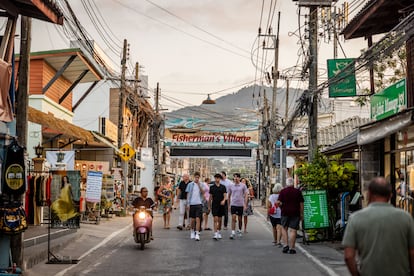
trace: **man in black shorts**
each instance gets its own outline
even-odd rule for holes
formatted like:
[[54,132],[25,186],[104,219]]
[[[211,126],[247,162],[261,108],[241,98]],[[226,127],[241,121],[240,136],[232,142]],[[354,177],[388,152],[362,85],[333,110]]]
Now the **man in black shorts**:
[[217,240],[222,238],[220,231],[221,231],[222,219],[225,213],[226,209],[225,205],[227,198],[227,192],[226,187],[222,184],[220,182],[222,178],[221,174],[215,174],[214,178],[215,180],[214,184],[210,188],[210,194],[209,205],[212,212],[213,217],[214,221],[214,234],[213,239]]
[[248,197],[248,190],[245,184],[240,182],[240,173],[236,173],[233,175],[234,179],[233,178],[234,183],[227,188],[229,200],[230,209],[232,217],[232,230],[231,234],[230,239],[234,239],[236,234],[235,230],[236,226],[236,218],[238,221],[238,227],[237,234],[240,238],[242,236],[241,232],[242,226],[242,216],[247,207]]
[[194,181],[189,183],[186,188],[187,196],[187,208],[189,211],[189,215],[191,222],[191,231],[190,235],[191,239],[195,239],[196,241],[200,241],[200,233],[202,213],[202,201],[204,197],[205,187],[200,181],[200,173],[195,171],[194,176]]

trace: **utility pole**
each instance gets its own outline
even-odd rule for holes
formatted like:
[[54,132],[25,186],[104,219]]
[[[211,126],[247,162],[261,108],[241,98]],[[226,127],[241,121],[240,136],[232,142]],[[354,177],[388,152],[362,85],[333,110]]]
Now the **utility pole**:
[[[128,40],[124,39],[123,52],[121,62],[121,72],[120,87],[119,96],[118,131],[118,149],[123,145],[124,125],[124,120],[123,115],[125,104],[124,100],[126,93],[126,72],[127,66],[126,68],[127,52],[127,41]],[[117,159],[118,159],[117,165],[122,167],[122,174],[124,182],[123,188],[124,196],[124,202],[123,206],[124,208],[123,213],[126,214],[127,193],[128,183],[128,163],[124,161],[118,155]]]
[[264,202],[268,197],[270,193],[270,184],[269,186],[270,180],[271,154],[271,141],[270,137],[271,135],[270,130],[269,109],[268,102],[266,94],[266,91],[264,91],[264,105],[262,125],[262,135],[264,139],[263,144],[263,181],[262,181],[264,188]]
[[[32,21],[30,17],[22,16],[21,21],[21,35],[20,52],[18,88],[18,92],[16,95],[16,132],[19,144],[25,148],[27,145],[27,133],[28,111],[27,113],[28,105],[29,84],[30,60],[31,36],[31,23]],[[23,261],[23,236],[22,233],[10,236],[10,244],[12,259],[18,267],[22,267]],[[20,198],[21,202],[24,199]]]
[[317,149],[318,143],[317,139],[318,117],[318,94],[317,90],[318,56],[317,44],[318,40],[318,6],[310,6],[309,34],[310,59],[309,78],[309,92],[311,96],[311,105],[308,122],[309,124],[309,137],[308,160],[312,161],[315,156]]
[[153,131],[154,133],[154,140],[155,138],[154,145],[154,155],[156,163],[155,164],[157,173],[154,175],[155,181],[153,182],[157,183],[160,179],[159,178],[161,165],[160,167],[160,157],[159,159],[160,153],[160,124],[159,103],[159,97],[160,91],[159,84],[157,81],[157,85],[155,93],[155,123]]
[[[274,65],[272,69],[273,89],[272,98],[271,113],[271,117],[266,113],[266,121],[268,126],[267,131],[267,146],[265,150],[268,154],[264,161],[264,166],[267,172],[265,175],[266,179],[266,198],[269,194],[270,188],[271,171],[272,163],[271,153],[275,150],[275,137],[277,140],[276,133],[277,109],[276,105],[277,99],[277,83],[279,76],[278,66],[279,48],[279,42],[280,20],[280,13],[279,11],[278,16],[277,32],[276,35],[273,35],[270,27],[267,34],[258,36],[269,37],[273,40],[273,48],[263,47],[263,50],[274,50]],[[265,113],[269,112],[266,106]],[[264,96],[266,103],[267,101],[266,96]]]

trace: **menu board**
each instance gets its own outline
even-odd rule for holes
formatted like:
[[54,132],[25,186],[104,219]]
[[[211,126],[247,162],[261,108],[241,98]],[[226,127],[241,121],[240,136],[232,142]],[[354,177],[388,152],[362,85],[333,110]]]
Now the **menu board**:
[[329,227],[329,221],[327,199],[327,195],[325,190],[312,190],[308,191],[303,191],[304,203],[304,214],[303,229],[310,229],[325,228]]
[[91,202],[100,202],[101,200],[102,186],[102,179],[103,175],[102,172],[88,171],[87,178],[86,199],[86,201]]

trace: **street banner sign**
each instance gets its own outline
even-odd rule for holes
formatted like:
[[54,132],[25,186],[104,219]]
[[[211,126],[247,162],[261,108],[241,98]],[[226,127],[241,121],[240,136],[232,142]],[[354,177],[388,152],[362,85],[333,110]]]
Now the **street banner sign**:
[[[356,89],[355,66],[350,64],[355,60],[353,59],[328,59],[327,62],[328,69],[329,89],[329,97],[351,97],[356,96]],[[335,81],[332,81],[334,77]],[[336,81],[338,79],[340,81]]]
[[302,192],[304,199],[304,214],[303,229],[312,229],[325,228],[329,227],[329,220],[327,199],[327,195],[326,190],[310,190]]
[[119,150],[118,154],[124,161],[128,161],[129,160],[135,155],[135,151],[129,144],[125,143]]
[[101,201],[102,186],[102,182],[103,174],[102,172],[90,171],[89,171],[87,175],[86,201],[89,202],[96,202],[96,203]]
[[407,106],[406,103],[406,79],[402,79],[396,83],[386,88],[380,92],[375,94],[371,98],[371,119],[380,120],[396,114]]

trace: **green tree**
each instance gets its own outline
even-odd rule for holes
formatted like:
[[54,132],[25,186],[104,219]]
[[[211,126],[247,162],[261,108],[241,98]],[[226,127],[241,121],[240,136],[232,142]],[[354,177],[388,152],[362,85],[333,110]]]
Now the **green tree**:
[[338,219],[338,206],[340,201],[339,196],[341,192],[350,192],[354,190],[356,183],[354,178],[356,170],[356,167],[351,162],[343,162],[341,155],[327,156],[317,152],[312,162],[304,162],[295,172],[299,178],[305,189],[316,190],[326,190],[327,192],[329,220],[330,222],[330,231],[326,233],[319,230],[307,231],[309,240],[317,239],[314,237],[321,235],[325,237],[329,236],[333,238],[335,235],[335,224]]
[[[374,76],[374,81],[375,91],[379,92],[389,86],[404,78],[405,78],[407,70],[406,50],[405,45],[400,48],[389,55],[385,58],[376,62],[373,64]],[[355,101],[361,106],[364,106],[369,100],[370,95],[371,97],[371,92],[369,88],[363,88],[361,95],[357,97]]]

